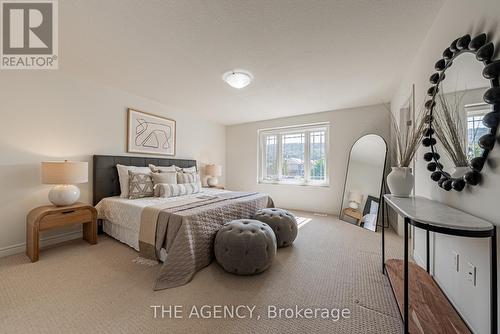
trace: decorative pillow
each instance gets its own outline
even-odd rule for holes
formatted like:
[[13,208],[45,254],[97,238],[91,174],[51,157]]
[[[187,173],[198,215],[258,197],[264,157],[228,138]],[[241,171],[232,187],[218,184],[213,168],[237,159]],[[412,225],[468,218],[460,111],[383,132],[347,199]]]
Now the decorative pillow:
[[148,173],[137,173],[129,170],[129,199],[134,199],[146,197],[150,197],[154,196],[153,181],[151,175]]
[[160,197],[171,197],[187,195],[201,192],[201,182],[193,182],[195,183],[173,184],[156,184],[154,188],[158,188],[158,192]]
[[[153,182],[154,185],[161,184],[177,184],[177,179],[176,172],[162,172],[160,173],[153,173],[151,174]],[[159,196],[158,189],[157,187],[154,187],[154,196],[158,197]]]
[[127,172],[131,171],[149,174],[151,171],[149,167],[126,166],[125,165],[117,164],[116,167],[117,167],[120,187],[120,191],[121,191],[120,197],[124,198],[128,198],[129,196],[129,173]]
[[180,184],[189,183],[193,183],[200,182],[200,177],[198,173],[189,173],[177,172],[177,183]]
[[174,165],[170,166],[156,166],[152,164],[149,164],[149,167],[152,172],[158,172],[162,173],[167,172],[176,172],[178,168]]
[[196,166],[192,166],[194,167],[184,168],[179,168],[181,169],[177,171],[182,171],[184,173],[197,173],[197,171]]

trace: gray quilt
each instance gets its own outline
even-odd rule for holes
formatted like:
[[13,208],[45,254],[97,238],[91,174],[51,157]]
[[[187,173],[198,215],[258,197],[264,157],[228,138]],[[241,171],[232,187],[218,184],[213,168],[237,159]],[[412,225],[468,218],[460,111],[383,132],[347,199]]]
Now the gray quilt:
[[154,249],[144,241],[148,239],[140,235],[140,248],[141,256],[155,259],[159,258],[159,253],[162,247],[167,250],[167,258],[159,270],[153,289],[158,290],[180,286],[190,282],[196,272],[210,264],[213,258],[213,243],[217,232],[224,223],[235,219],[252,218],[256,211],[262,208],[275,206],[268,195],[259,193],[229,192],[212,196],[200,195],[199,201],[178,206],[158,209],[156,214],[142,215],[148,219],[157,219],[156,222],[150,222],[141,221],[141,225],[146,224],[156,223],[156,232]]

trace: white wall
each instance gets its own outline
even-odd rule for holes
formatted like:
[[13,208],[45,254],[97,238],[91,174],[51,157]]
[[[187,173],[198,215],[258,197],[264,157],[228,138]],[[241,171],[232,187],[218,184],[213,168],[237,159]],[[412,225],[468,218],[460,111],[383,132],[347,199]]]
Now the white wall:
[[[202,163],[225,163],[225,126],[198,119],[195,115],[182,113],[166,106],[108,87],[67,77],[60,71],[3,71],[0,75],[0,180],[1,184],[0,201],[0,256],[24,250],[25,236],[25,216],[34,207],[48,203],[47,196],[50,186],[40,185],[40,162],[44,160],[67,159],[89,161],[89,181],[92,180],[91,156],[97,154],[126,155],[126,108],[130,107],[177,120],[177,158],[193,158]],[[90,182],[81,186],[81,200],[91,203],[92,191]],[[62,235],[59,231],[55,233],[48,232],[45,236]],[[75,232],[68,237],[79,237]],[[61,232],[75,231],[72,229]]]
[[[435,278],[446,292],[475,333],[489,333],[489,280],[490,270],[489,243],[488,239],[476,240],[456,237],[436,236],[434,242],[431,246]],[[443,6],[438,14],[411,67],[407,69],[399,90],[392,99],[392,107],[394,111],[404,101],[405,93],[413,82],[416,87],[417,107],[423,105],[425,92],[430,86],[428,78],[434,71],[434,63],[439,60],[444,49],[455,39],[469,32],[473,36],[486,31],[493,38],[498,50],[500,39],[500,2],[496,0],[448,0]],[[430,174],[426,169],[426,163],[421,157],[426,150],[421,148],[416,163],[416,194],[438,200],[499,225],[498,197],[500,186],[500,170],[492,165],[498,165],[500,157],[500,145],[496,145],[490,156],[490,161],[494,163],[486,166],[483,171],[484,184],[473,188],[468,188],[461,193],[441,191],[430,179]],[[478,283],[475,288],[465,281],[464,274],[466,262],[470,262],[477,266]],[[425,234],[417,229],[415,237],[415,255],[425,260]],[[461,273],[454,272],[452,268],[452,249],[460,254]]]
[[[389,131],[389,123],[388,113],[385,107],[380,105],[360,108],[338,110],[285,118],[228,126],[226,130],[226,157],[227,167],[226,184],[229,189],[260,191],[270,194],[278,207],[316,212],[339,214],[349,153],[352,145],[358,138],[366,134],[375,133],[387,139]],[[257,179],[258,172],[257,165],[258,129],[314,123],[330,121],[330,138],[328,168],[330,180],[330,187],[324,187],[265,184],[258,184]]]

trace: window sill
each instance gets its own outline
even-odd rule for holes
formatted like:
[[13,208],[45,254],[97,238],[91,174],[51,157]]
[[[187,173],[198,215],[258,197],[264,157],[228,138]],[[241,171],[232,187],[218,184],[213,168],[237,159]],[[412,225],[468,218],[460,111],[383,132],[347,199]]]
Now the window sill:
[[273,181],[259,180],[257,184],[274,185],[297,186],[302,187],[310,187],[325,188],[329,188],[331,184],[327,183],[305,183],[295,182]]

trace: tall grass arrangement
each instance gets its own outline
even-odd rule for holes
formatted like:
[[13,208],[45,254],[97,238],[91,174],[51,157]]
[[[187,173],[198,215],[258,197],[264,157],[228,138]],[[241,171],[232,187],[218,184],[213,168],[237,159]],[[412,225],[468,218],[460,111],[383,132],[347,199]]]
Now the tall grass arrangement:
[[395,137],[395,140],[391,141],[391,154],[396,157],[398,166],[401,167],[409,167],[423,138],[423,136],[426,126],[425,120],[426,116],[425,109],[423,108],[418,112],[411,126],[405,126],[401,128],[399,123],[394,115],[389,108],[388,108]]
[[437,97],[438,102],[435,107],[433,114],[434,118],[433,122],[433,126],[435,133],[446,153],[456,167],[467,167],[469,164],[467,154],[467,149],[466,145],[467,141],[467,128],[460,111],[461,103],[463,96],[456,93],[453,96],[449,95],[449,98],[440,93]]

